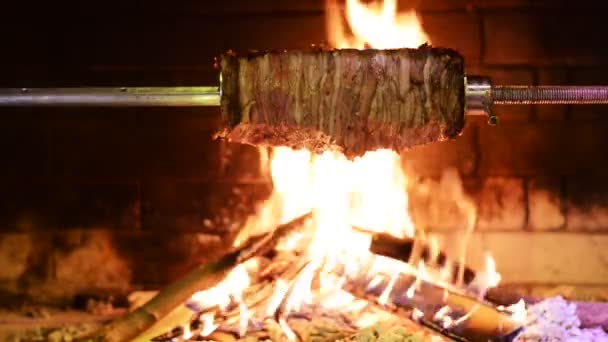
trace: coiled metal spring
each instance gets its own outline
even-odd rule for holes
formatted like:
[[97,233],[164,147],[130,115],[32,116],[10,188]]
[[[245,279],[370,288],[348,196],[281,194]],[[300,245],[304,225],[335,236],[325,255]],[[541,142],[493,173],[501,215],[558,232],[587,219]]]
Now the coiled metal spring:
[[608,104],[608,86],[492,86],[491,94],[492,104]]

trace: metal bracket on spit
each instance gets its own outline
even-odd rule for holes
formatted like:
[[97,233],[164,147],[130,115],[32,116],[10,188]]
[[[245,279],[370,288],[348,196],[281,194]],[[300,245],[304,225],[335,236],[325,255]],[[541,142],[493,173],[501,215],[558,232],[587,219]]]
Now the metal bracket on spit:
[[490,100],[486,100],[485,109],[487,113],[487,123],[492,126],[497,126],[500,122],[500,120],[498,116],[494,115],[493,110],[493,102],[490,98]]
[[490,79],[486,77],[474,76],[466,76],[465,82],[466,111],[468,115],[483,115],[487,116],[487,123],[493,126],[499,124],[499,118],[494,114],[492,109],[493,105],[492,90],[492,85]]

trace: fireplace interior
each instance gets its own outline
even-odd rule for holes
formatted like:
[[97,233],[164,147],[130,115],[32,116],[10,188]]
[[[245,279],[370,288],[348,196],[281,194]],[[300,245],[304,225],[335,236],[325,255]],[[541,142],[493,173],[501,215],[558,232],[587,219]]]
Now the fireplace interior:
[[[48,107],[1,107],[0,153],[5,159],[0,171],[0,339],[8,341],[63,341],[117,319],[203,265],[213,265],[234,250],[234,244],[279,187],[272,158],[280,152],[212,138],[222,125],[219,107]],[[397,160],[405,180],[400,185],[407,198],[382,195],[374,199],[385,209],[401,205],[400,223],[416,228],[412,240],[382,238],[385,229],[376,233],[378,253],[407,260],[418,251],[423,262],[442,251],[437,263],[463,265],[462,281],[479,286],[472,278],[500,273],[496,284],[484,284],[483,298],[506,307],[523,299],[530,305],[551,297],[557,304],[578,303],[578,317],[585,327],[608,330],[608,218],[608,105],[505,105],[493,107],[501,123],[489,126],[485,116],[467,116],[462,135],[452,140],[433,143],[403,151]],[[3,6],[4,51],[0,56],[0,88],[47,87],[195,86],[218,84],[215,58],[225,51],[310,49],[310,45],[333,47],[327,18],[328,2],[342,9],[354,1],[305,0],[297,1],[261,0],[191,1],[109,1],[91,3],[53,2],[36,4],[12,2]],[[498,85],[608,85],[608,48],[605,42],[608,5],[601,1],[489,0],[399,0],[398,12],[416,11],[422,29],[431,45],[452,48],[463,56],[467,75],[485,75]],[[405,326],[414,325],[416,312],[408,311],[406,324],[399,310],[384,310],[381,302],[374,308]],[[307,340],[297,328],[277,319],[283,338]],[[608,337],[597,332],[567,341],[608,341]],[[219,341],[238,341],[239,331],[213,335]],[[284,159],[293,171],[307,169],[295,159]],[[476,340],[465,333],[449,333],[442,338]],[[423,252],[406,241],[425,239]],[[185,340],[184,325],[177,325],[179,334],[166,337]],[[322,164],[335,173],[344,164]],[[493,307],[483,317],[505,314]],[[304,183],[298,171],[286,178]],[[317,312],[302,310],[301,315],[323,316]],[[492,338],[514,339],[506,334],[495,334]],[[376,216],[392,219],[383,211]]]

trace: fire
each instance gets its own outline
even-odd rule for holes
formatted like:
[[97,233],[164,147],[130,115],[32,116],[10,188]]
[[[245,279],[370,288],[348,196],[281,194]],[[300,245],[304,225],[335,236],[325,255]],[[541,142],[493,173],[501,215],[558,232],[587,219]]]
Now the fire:
[[367,46],[379,49],[408,48],[414,48],[430,42],[428,37],[422,28],[420,19],[415,11],[397,12],[397,0],[386,0],[369,4],[365,4],[359,0],[346,0],[345,7],[347,25],[352,34],[348,34],[344,24],[337,0],[326,0],[328,39],[332,46],[338,48],[351,48],[362,49]]
[[[251,218],[235,241],[235,245],[239,245],[252,236],[290,221],[307,213],[312,213],[312,224],[306,232],[294,234],[276,248],[278,252],[290,252],[305,245],[304,254],[298,256],[300,260],[291,262],[298,270],[289,276],[274,281],[272,294],[263,308],[251,309],[248,305],[244,294],[250,286],[252,277],[260,266],[253,261],[237,266],[223,282],[212,289],[195,294],[190,301],[199,310],[218,307],[222,313],[236,307],[240,312],[235,322],[240,336],[244,335],[249,325],[256,320],[272,318],[289,340],[296,340],[297,336],[288,323],[289,314],[297,312],[311,304],[344,311],[365,309],[369,302],[357,299],[343,287],[349,282],[357,281],[364,291],[379,290],[377,304],[387,305],[397,297],[413,299],[424,282],[429,282],[447,291],[450,286],[452,268],[448,262],[442,270],[434,263],[440,249],[436,241],[430,241],[431,259],[428,264],[419,259],[416,266],[392,259],[373,255],[369,251],[373,232],[383,232],[402,238],[415,236],[414,225],[408,213],[408,180],[403,170],[400,155],[390,150],[372,151],[350,161],[342,153],[331,152],[315,155],[308,151],[296,151],[282,146],[271,150],[260,150],[262,165],[271,177],[274,189],[272,194],[260,207],[257,215]],[[415,12],[398,13],[396,0],[387,0],[377,5],[367,5],[358,0],[346,0],[344,16],[335,0],[327,0],[328,41],[336,48],[414,48],[429,41]],[[477,281],[484,290],[497,285],[500,279],[493,260],[488,256],[487,269]],[[463,199],[460,193],[455,199],[470,218],[467,233],[471,230],[475,221],[475,208]],[[202,316],[203,336],[213,333],[218,327],[213,320],[213,312]],[[434,315],[446,326],[456,324],[448,315],[450,308],[446,306]],[[357,325],[361,327],[371,325],[380,320],[378,316],[361,314]],[[401,275],[414,280],[406,287],[399,283]],[[413,314],[417,320],[424,315],[417,307]],[[351,34],[347,33],[343,20],[345,20]]]

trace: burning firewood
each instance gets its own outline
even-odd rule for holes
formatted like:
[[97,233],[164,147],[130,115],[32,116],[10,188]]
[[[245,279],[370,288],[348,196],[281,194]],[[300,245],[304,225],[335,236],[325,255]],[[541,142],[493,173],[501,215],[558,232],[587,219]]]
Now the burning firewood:
[[[455,322],[454,326],[464,328],[457,331],[459,336],[466,336],[473,339],[503,337],[518,327],[506,313],[502,313],[486,303],[406,274],[389,285],[391,281],[386,276],[379,282],[373,283],[367,276],[368,268],[364,267],[356,274],[349,275],[344,287],[348,293],[333,287],[326,289],[314,280],[324,272],[322,266],[288,253],[274,257],[266,266],[251,275],[255,281],[240,294],[242,300],[234,309],[227,311],[212,311],[214,330],[206,339],[225,341],[257,341],[261,334],[267,334],[271,341],[289,341],[289,335],[300,341],[334,341],[339,338],[350,341],[358,334],[366,334],[355,327],[329,328],[339,317],[346,316],[351,321],[361,319],[370,307],[377,307],[380,312],[387,313],[393,310],[400,319],[399,325],[412,335],[429,334],[426,330],[407,318],[415,313],[415,308],[425,309],[423,316],[417,317],[423,323],[435,322],[437,314],[443,307],[449,306],[453,312],[445,312],[444,320],[465,316],[466,322]],[[327,290],[328,301],[336,301],[335,296],[354,294],[361,299],[351,307],[321,302],[312,306],[293,303],[293,299],[299,296],[306,296],[306,291],[314,291],[324,297],[323,292]],[[168,341],[176,336],[183,336],[184,330],[177,330],[154,340],[159,341]],[[410,292],[413,284],[417,285],[412,298],[406,298],[401,294]],[[246,326],[235,327],[242,321],[242,310],[246,310]],[[335,317],[330,315],[329,321],[323,320],[324,315],[333,308]],[[347,270],[339,268],[332,271],[336,277]],[[199,333],[194,326],[190,324],[189,334]],[[211,299],[212,294],[208,293],[201,300]],[[356,308],[361,302],[366,309]],[[210,313],[201,307],[201,313]],[[261,328],[256,322],[264,322]],[[446,330],[441,332],[449,335],[450,331]],[[421,342],[429,339],[420,337]],[[313,287],[306,290],[306,284]],[[374,302],[385,303],[378,306]],[[293,260],[285,264],[284,260]],[[407,309],[399,311],[399,307]],[[270,273],[266,270],[275,269]]]
[[464,62],[462,57],[454,50],[422,46],[416,49],[374,50],[335,50],[270,52],[238,57],[232,53],[224,54],[220,60],[222,79],[222,116],[227,128],[218,135],[232,141],[257,145],[286,146],[320,152],[328,150],[341,150],[348,156],[362,155],[366,151],[386,148],[398,151],[417,145],[454,138],[460,134],[464,125]]
[[206,265],[201,265],[182,278],[167,287],[148,302],[136,310],[106,325],[98,335],[97,340],[111,342],[129,341],[136,337],[186,301],[196,292],[214,287],[228,275],[238,264],[261,254],[268,252],[281,237],[298,228],[310,216],[307,214],[292,221],[261,237],[253,238],[244,245],[217,261]]
[[449,264],[446,254],[442,251],[433,251],[432,248],[423,241],[407,237],[402,238],[398,238],[386,233],[374,233],[372,236],[372,242],[370,247],[370,251],[376,254],[407,262],[412,261],[412,258],[418,258],[426,263],[432,263],[439,268],[449,267],[448,271],[452,276],[451,282],[457,282],[461,267],[464,267],[463,276],[464,284],[468,284],[475,278],[475,272],[471,269],[463,265],[456,263]]
[[396,260],[379,257],[386,270],[378,269],[373,277],[365,276],[356,276],[345,285],[348,291],[358,296],[367,298],[371,296],[379,302],[391,307],[401,307],[409,310],[411,315],[419,319],[422,323],[439,328],[443,331],[460,336],[472,341],[484,341],[503,338],[516,332],[521,324],[513,320],[510,313],[498,310],[495,306],[478,298],[471,297],[452,287],[447,283],[438,283],[431,274],[431,270],[419,269],[412,269],[408,272],[401,274],[388,274],[394,269],[404,269],[391,266]]

